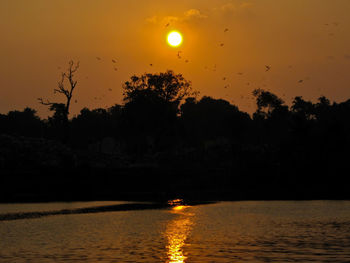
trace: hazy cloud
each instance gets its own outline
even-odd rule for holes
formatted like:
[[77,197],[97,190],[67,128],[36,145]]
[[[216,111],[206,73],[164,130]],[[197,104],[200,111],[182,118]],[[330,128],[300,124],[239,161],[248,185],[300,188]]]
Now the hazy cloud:
[[184,14],[184,19],[190,19],[195,18],[199,19],[205,18],[209,17],[205,15],[200,12],[200,10],[196,9],[191,9],[187,11]]
[[234,11],[236,10],[236,6],[233,3],[229,2],[231,3],[227,3],[218,8],[214,8],[217,10],[223,11],[225,12],[230,11]]
[[146,20],[148,23],[155,24],[166,25],[164,26],[177,22],[186,22],[197,19],[205,19],[211,16],[212,15],[223,12],[227,13],[228,12],[236,12],[244,10],[251,8],[253,4],[249,2],[243,2],[239,4],[235,4],[231,2],[228,2],[218,7],[213,8],[209,13],[210,14],[204,14],[198,9],[193,8],[186,11],[180,16],[169,16],[159,17],[155,16],[147,18]]
[[155,16],[147,18],[146,19],[147,22],[153,24],[158,24],[167,25],[168,23],[181,22],[197,19],[204,19],[208,17],[207,15],[202,14],[200,10],[196,9],[190,9],[186,11],[185,11],[183,15],[181,16],[171,16],[159,17]]

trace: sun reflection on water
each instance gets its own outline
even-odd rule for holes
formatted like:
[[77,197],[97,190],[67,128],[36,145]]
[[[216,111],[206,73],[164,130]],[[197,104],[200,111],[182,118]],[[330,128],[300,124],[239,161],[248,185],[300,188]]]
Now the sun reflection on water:
[[194,214],[186,210],[191,206],[180,205],[183,203],[179,200],[173,200],[168,203],[173,202],[174,208],[173,206],[171,212],[179,216],[174,220],[169,222],[167,226],[165,234],[168,240],[167,250],[168,258],[167,263],[185,263],[187,258],[184,252],[184,246],[186,245],[186,241],[191,231],[193,224],[192,218]]

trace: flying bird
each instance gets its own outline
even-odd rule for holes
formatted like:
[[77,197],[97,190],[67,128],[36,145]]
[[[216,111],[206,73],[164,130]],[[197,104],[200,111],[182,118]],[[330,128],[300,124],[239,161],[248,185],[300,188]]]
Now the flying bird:
[[229,29],[227,27],[224,31],[225,33],[229,31]]
[[227,80],[226,79],[226,77],[223,77],[223,81]]
[[154,65],[152,64],[148,64],[152,67]]
[[244,74],[241,72],[236,73],[241,76],[242,75]]
[[96,57],[97,60],[101,60],[101,58],[100,57]]
[[109,87],[108,91],[112,91],[111,87],[110,89]]
[[265,65],[266,71],[267,73],[271,68],[271,66],[267,65]]
[[178,51],[177,55],[178,59],[181,59],[182,58],[180,54],[182,53],[182,51]]
[[118,68],[114,67],[114,71],[118,71]]
[[116,63],[116,60],[112,59],[112,63]]
[[167,27],[171,26],[170,25],[170,23],[168,23],[164,26]]
[[304,79],[303,81],[302,79],[297,82],[299,83],[303,83]]
[[186,59],[185,62],[186,63],[188,63],[190,61]]
[[224,43],[221,43],[220,46],[223,47],[224,45]]

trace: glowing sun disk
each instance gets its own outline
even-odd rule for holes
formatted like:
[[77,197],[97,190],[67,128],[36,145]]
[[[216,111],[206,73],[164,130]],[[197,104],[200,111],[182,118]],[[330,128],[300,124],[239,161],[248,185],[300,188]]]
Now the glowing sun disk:
[[173,31],[169,33],[167,37],[168,44],[173,47],[177,47],[177,46],[181,45],[181,44],[183,40],[182,36],[179,32],[175,31]]

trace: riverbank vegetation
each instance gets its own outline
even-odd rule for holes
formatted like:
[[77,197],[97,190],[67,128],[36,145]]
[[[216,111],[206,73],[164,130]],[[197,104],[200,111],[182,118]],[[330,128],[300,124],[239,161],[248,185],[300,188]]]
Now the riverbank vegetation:
[[[52,116],[47,119],[41,119],[34,109],[27,108],[0,114],[0,167],[2,184],[1,201],[29,198],[47,199],[146,198],[176,197],[180,195],[204,199],[286,199],[349,198],[347,187],[347,174],[350,144],[350,100],[338,103],[321,96],[316,102],[306,100],[301,96],[296,96],[291,105],[286,105],[282,99],[268,90],[257,89],[252,91],[256,104],[256,111],[251,115],[240,110],[238,105],[234,105],[225,100],[199,95],[182,75],[169,71],[163,73],[134,76],[123,85],[124,99],[122,104],[116,104],[112,107],[95,109],[83,108],[77,116],[70,117],[69,108],[72,92],[66,96],[63,75],[60,92],[67,97],[67,103],[51,103],[41,99],[41,104],[47,105],[52,112]],[[69,81],[75,87],[73,76]],[[70,69],[77,69],[72,63]]]

